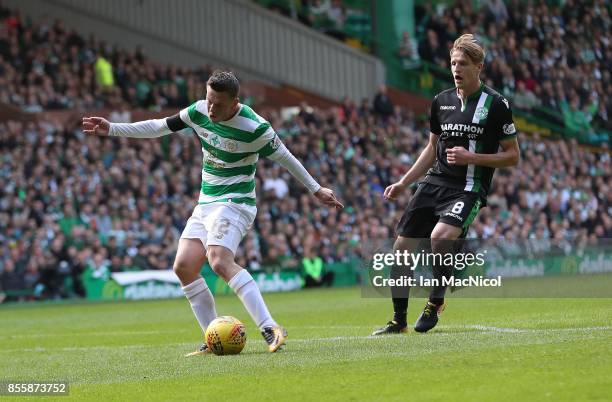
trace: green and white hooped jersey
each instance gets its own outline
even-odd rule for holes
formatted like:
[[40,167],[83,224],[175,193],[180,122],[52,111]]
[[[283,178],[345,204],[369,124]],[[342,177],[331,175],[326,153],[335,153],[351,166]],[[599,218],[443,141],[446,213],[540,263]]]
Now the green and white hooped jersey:
[[428,171],[425,182],[479,194],[485,204],[493,175],[495,169],[471,164],[466,166],[452,165],[447,162],[446,150],[457,146],[461,146],[473,153],[493,154],[498,152],[501,141],[513,138],[517,135],[509,103],[502,95],[482,83],[480,88],[463,102],[458,95],[455,87],[442,92],[435,97],[431,105],[430,118],[430,131],[439,137],[436,152],[436,161],[433,167]]
[[180,118],[196,132],[201,143],[203,155],[202,176],[199,204],[208,204],[214,202],[230,202],[256,206],[255,179],[256,163],[260,155],[268,156],[276,151],[281,143],[275,132],[267,121],[253,111],[250,107],[240,104],[239,112],[229,120],[217,123],[212,122],[208,116],[207,100],[201,100],[180,111]]

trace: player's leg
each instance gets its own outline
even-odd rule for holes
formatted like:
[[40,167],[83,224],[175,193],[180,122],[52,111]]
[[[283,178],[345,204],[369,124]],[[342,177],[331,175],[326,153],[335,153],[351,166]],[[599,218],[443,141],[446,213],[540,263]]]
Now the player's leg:
[[[392,301],[394,314],[393,319],[384,326],[373,332],[372,335],[379,335],[401,333],[407,332],[407,311],[410,286],[393,286],[391,290]],[[419,239],[398,236],[393,247],[393,252],[400,251],[407,251],[411,252],[415,250]],[[407,276],[412,277],[413,270],[395,265],[391,267],[390,276],[393,279],[398,279],[402,276]]]
[[[480,208],[481,204],[479,196],[473,193],[459,192],[448,189],[441,189],[442,196],[436,212],[441,217],[431,233],[431,245],[433,253],[444,255],[457,252],[457,240],[464,236]],[[454,267],[450,265],[445,265],[443,259],[432,266],[434,279],[437,279],[438,285],[432,287],[428,300],[422,313],[415,323],[415,332],[426,332],[437,325],[440,313],[444,310],[445,304],[444,299],[447,286],[443,285],[443,279],[452,276]]]
[[200,272],[201,268],[204,264],[206,260],[206,256],[204,247],[200,240],[194,239],[180,238],[179,244],[173,268],[175,272],[182,284],[184,293],[189,301],[194,314],[203,332],[205,332],[209,323],[217,317],[214,299],[212,294]]
[[[397,226],[398,237],[394,243],[393,252],[400,251],[405,251],[412,252],[417,249],[418,244],[422,238],[428,238],[433,228],[437,221],[434,211],[435,200],[432,186],[427,184],[421,184],[410,201]],[[407,323],[406,319],[408,306],[409,290],[409,286],[404,287],[393,287],[391,290],[392,301],[394,313],[394,318],[383,327],[373,332],[373,335],[379,335],[406,332]],[[412,275],[413,271],[405,267],[393,266],[391,269],[391,277],[394,278],[404,275]]]
[[260,291],[256,283],[250,273],[235,263],[233,252],[224,246],[214,245],[210,245],[208,251],[208,256],[210,264],[214,272],[222,278],[238,296],[255,323],[262,330],[267,327],[275,327],[279,325],[273,319],[264,301]]
[[[433,253],[443,255],[454,254],[456,246],[456,241],[461,235],[463,231],[462,228],[443,222],[438,222],[432,231],[431,240],[431,248]],[[433,286],[429,296],[429,302],[438,306],[443,305],[446,286],[442,286],[442,279],[450,277],[453,272],[453,266],[444,264],[434,264],[433,268],[433,277],[438,280],[439,286]]]
[[[213,296],[200,272],[206,260],[206,253],[203,241],[205,241],[207,233],[201,220],[199,207],[196,207],[192,216],[188,221],[179,241],[177,252],[173,266],[173,270],[181,282],[183,290],[189,302],[193,312],[203,332],[205,332],[210,322],[215,319],[217,315]],[[195,352],[188,354],[188,356],[200,355],[207,352],[205,343]]]
[[260,329],[264,338],[268,344],[270,352],[276,352],[284,343],[287,335],[285,330],[273,319],[264,301],[259,288],[250,273],[235,263],[235,254],[241,240],[246,233],[254,218],[254,214],[249,214],[234,204],[226,204],[212,209],[207,219],[207,223],[210,227],[207,240],[207,257],[213,271],[223,279],[237,295],[256,324]]
[[268,344],[270,352],[274,352],[280,348],[284,343],[287,335],[285,330],[277,324],[272,317],[264,301],[260,291],[255,281],[249,272],[235,263],[234,258],[234,253],[229,249],[223,246],[217,245],[209,245],[208,250],[208,258],[213,271],[226,281],[242,302],[245,308],[261,331],[264,338]]

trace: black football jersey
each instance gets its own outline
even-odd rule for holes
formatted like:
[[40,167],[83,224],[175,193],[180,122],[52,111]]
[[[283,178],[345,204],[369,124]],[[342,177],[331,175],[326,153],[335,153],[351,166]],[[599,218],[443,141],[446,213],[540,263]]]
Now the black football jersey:
[[461,146],[472,152],[492,154],[498,152],[500,141],[512,138],[517,135],[508,101],[496,91],[482,83],[477,92],[469,96],[464,105],[455,88],[446,90],[438,94],[434,99],[431,105],[430,122],[430,131],[439,137],[436,152],[436,162],[426,175],[425,182],[434,184],[477,193],[481,196],[484,203],[489,192],[492,177],[495,169],[483,166],[469,165],[458,166],[447,164],[446,149]]

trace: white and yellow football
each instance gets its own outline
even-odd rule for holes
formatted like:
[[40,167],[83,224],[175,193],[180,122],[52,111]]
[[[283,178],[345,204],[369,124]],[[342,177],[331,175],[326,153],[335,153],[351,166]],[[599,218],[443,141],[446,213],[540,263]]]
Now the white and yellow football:
[[205,341],[209,349],[216,355],[227,355],[240,354],[246,343],[246,329],[243,323],[234,317],[230,316],[219,316],[209,324],[205,334]]

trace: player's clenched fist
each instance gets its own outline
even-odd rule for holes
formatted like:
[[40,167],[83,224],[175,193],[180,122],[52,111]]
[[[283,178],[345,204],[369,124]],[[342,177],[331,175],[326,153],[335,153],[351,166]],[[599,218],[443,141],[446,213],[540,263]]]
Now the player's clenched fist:
[[85,134],[94,135],[104,136],[108,136],[110,125],[109,121],[101,117],[83,117],[82,122],[82,130]]
[[463,147],[459,146],[454,147],[446,150],[448,163],[452,165],[466,165],[471,163],[471,155],[473,154]]
[[383,197],[388,200],[396,200],[399,195],[406,189],[407,185],[400,182],[397,182],[387,187],[384,192]]

